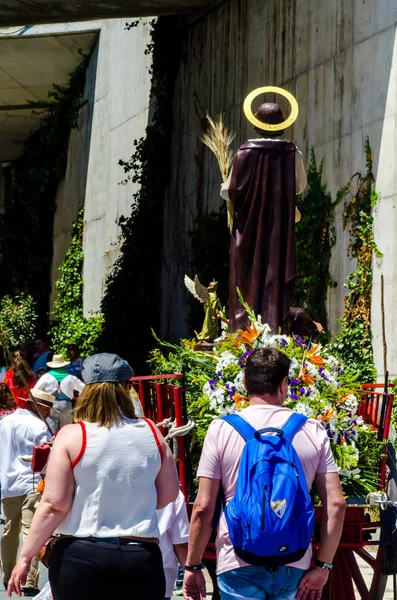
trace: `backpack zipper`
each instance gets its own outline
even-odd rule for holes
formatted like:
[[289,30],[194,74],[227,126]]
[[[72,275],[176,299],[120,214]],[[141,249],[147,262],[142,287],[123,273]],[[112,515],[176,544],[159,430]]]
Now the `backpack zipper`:
[[261,530],[264,530],[265,514],[265,507],[266,497],[267,485],[264,485],[263,489],[262,498],[262,504],[261,523]]

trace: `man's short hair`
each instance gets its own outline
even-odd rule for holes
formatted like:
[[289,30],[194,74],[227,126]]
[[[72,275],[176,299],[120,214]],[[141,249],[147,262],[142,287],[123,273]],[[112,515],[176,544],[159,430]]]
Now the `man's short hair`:
[[266,394],[275,395],[283,379],[288,376],[290,365],[290,359],[282,352],[275,348],[261,348],[251,353],[247,358],[245,370],[245,382],[247,390],[249,396],[254,395],[262,395]]

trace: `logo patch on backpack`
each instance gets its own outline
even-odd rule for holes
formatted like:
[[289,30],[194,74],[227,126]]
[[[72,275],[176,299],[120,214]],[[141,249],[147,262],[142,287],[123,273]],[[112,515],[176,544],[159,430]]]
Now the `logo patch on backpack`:
[[287,507],[287,503],[286,499],[282,499],[284,500],[279,500],[271,501],[271,507],[275,514],[276,514],[281,520],[284,515],[286,511]]

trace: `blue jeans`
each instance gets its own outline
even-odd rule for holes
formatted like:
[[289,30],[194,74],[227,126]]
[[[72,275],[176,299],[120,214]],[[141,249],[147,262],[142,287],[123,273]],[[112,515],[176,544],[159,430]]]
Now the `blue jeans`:
[[297,568],[285,566],[281,566],[276,570],[272,572],[261,566],[245,566],[237,569],[228,571],[223,573],[218,576],[218,584],[220,591],[221,600],[242,600],[247,599],[276,600],[294,600],[296,596],[298,585],[305,571]]

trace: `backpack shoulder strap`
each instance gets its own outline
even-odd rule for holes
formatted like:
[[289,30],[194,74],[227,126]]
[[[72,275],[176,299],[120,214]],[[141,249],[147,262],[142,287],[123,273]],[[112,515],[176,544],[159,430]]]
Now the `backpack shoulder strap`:
[[291,441],[295,435],[303,425],[308,419],[307,417],[301,414],[297,413],[293,413],[289,418],[282,428],[284,433],[283,437],[289,441]]
[[253,437],[256,431],[255,428],[250,425],[245,419],[234,413],[220,418],[230,424],[244,439],[246,441]]

